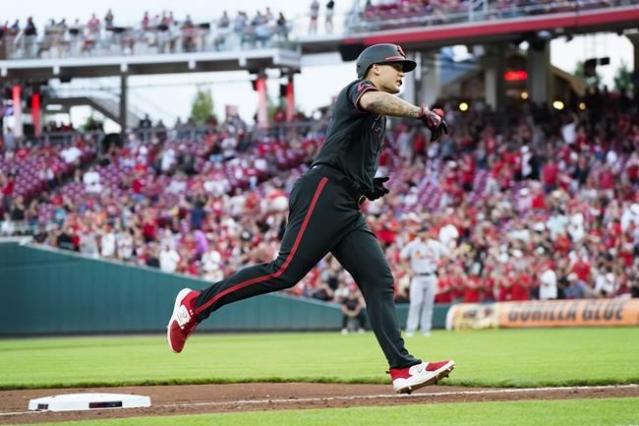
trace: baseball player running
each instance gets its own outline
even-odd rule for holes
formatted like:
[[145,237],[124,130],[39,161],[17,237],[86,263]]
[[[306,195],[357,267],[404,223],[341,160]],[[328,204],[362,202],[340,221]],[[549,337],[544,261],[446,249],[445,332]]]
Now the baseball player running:
[[414,118],[422,121],[431,131],[433,141],[448,130],[441,111],[413,105],[395,96],[400,90],[404,74],[415,69],[417,63],[408,59],[400,46],[393,44],[378,44],[366,48],[356,60],[357,79],[342,89],[336,100],[325,143],[309,171],[296,182],[290,194],[288,223],[277,258],[272,262],[246,267],[200,291],[184,289],[177,294],[172,315],[167,326],[167,340],[172,351],[181,352],[189,335],[195,330],[197,324],[224,305],[262,294],[292,287],[330,251],[358,283],[365,299],[371,327],[388,362],[393,387],[396,392],[405,393],[436,382],[450,373],[456,364],[452,361],[425,362],[411,355],[405,347],[397,321],[393,298],[393,277],[382,250],[359,208],[365,199],[375,200],[390,192],[384,185],[389,177],[375,177],[385,131],[386,115]]
[[409,259],[412,275],[410,290],[410,302],[406,328],[406,336],[412,337],[419,326],[421,333],[426,336],[430,335],[432,324],[433,308],[438,281],[436,273],[439,262],[445,257],[450,255],[448,248],[438,240],[428,237],[429,229],[422,227],[419,231],[416,238],[403,247],[400,253],[400,259]]

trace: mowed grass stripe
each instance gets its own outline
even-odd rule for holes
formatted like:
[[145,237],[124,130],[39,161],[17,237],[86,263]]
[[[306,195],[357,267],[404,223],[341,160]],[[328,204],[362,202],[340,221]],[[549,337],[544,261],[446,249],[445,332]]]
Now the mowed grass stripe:
[[288,425],[325,426],[362,425],[427,425],[432,426],[443,425],[496,426],[503,425],[534,426],[542,424],[546,426],[593,425],[626,425],[639,424],[639,398],[613,398],[609,399],[585,399],[545,401],[491,402],[444,404],[406,405],[396,406],[342,408],[336,409],[323,409],[267,411],[186,416],[150,417],[74,422],[52,423],[51,426],[75,425],[100,426],[112,426],[116,425],[129,426],[172,426],[178,424],[182,426],[236,426],[240,425],[273,426]]
[[[23,339],[0,340],[0,389],[22,388],[137,385],[197,383],[223,383],[265,381],[280,382],[285,381],[364,383],[388,383],[385,361],[372,333],[345,336],[335,333],[219,334],[200,334],[193,336],[182,354],[176,355],[168,351],[163,335]],[[455,332],[437,331],[430,337],[406,338],[408,350],[425,359],[437,360],[451,358],[457,361],[457,369],[445,383],[470,386],[515,387],[594,385],[639,383],[639,365],[636,361],[639,350],[639,327],[617,328],[498,330]]]

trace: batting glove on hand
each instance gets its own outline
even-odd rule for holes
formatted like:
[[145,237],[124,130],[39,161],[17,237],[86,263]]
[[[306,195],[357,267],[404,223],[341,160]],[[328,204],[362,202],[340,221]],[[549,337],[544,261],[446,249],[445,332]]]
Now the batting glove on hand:
[[441,137],[442,133],[448,134],[448,127],[446,122],[443,117],[444,117],[444,111],[439,108],[435,108],[432,110],[427,110],[426,107],[422,106],[420,112],[419,118],[426,126],[430,130],[431,134],[431,142],[437,141]]
[[373,201],[389,193],[389,190],[383,184],[388,181],[390,177],[379,177],[373,179],[373,189],[369,193],[365,194],[366,198]]

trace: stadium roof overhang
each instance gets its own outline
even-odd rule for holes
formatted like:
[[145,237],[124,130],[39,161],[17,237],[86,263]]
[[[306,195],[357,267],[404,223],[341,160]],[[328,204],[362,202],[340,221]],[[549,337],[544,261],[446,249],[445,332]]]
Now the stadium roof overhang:
[[336,51],[340,45],[359,45],[366,46],[378,43],[397,43],[410,50],[425,50],[460,44],[487,44],[499,42],[521,41],[540,31],[549,31],[552,36],[609,31],[620,31],[630,28],[637,28],[639,20],[639,7],[635,6],[612,7],[589,10],[494,20],[443,25],[414,27],[355,34],[342,38],[335,37],[323,38],[307,38],[301,40],[302,52],[308,54]]
[[261,49],[255,50],[228,52],[204,52],[146,55],[95,57],[45,59],[0,60],[0,79],[43,79],[73,77],[102,77],[124,75],[138,75],[222,71],[247,71],[255,72],[268,68],[290,69],[295,71],[300,69],[301,55],[298,51],[283,49]]

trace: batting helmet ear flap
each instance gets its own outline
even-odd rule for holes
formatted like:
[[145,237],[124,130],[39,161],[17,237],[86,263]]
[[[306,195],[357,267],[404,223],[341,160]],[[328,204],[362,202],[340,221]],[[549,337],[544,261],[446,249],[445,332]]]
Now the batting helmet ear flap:
[[406,58],[406,55],[403,50],[399,45],[387,43],[382,43],[370,46],[363,50],[357,59],[356,66],[357,74],[358,78],[363,78],[373,64],[394,63],[402,63],[404,73],[412,71],[416,68],[416,62]]

